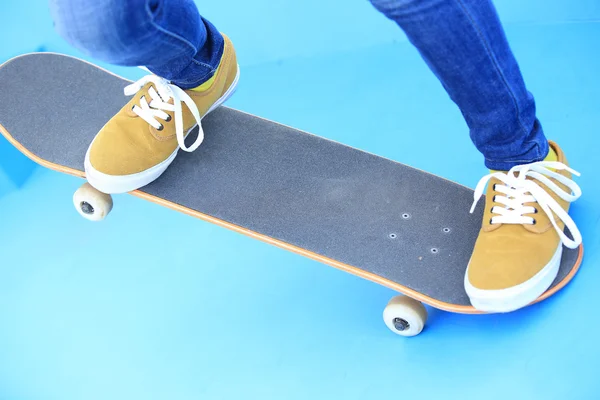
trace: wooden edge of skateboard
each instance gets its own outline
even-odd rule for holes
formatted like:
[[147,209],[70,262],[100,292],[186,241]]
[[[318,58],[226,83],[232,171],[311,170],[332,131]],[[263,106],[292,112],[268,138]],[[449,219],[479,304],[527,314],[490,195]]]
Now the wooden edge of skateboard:
[[[177,204],[139,190],[134,190],[130,194],[163,206],[248,236],[320,262],[392,289],[438,309],[456,313],[469,314],[485,314],[471,306],[459,305],[444,302],[428,296],[395,282],[353,266],[341,262],[318,254],[280,240],[258,233],[251,230]],[[26,156],[43,167],[85,179],[85,173],[81,171],[50,162],[39,157],[27,149],[11,136],[5,128],[0,123],[0,133],[16,148]],[[577,261],[569,273],[556,285],[544,293],[530,304],[534,304],[548,298],[559,291],[571,281],[578,271],[583,257],[583,245],[580,245]]]

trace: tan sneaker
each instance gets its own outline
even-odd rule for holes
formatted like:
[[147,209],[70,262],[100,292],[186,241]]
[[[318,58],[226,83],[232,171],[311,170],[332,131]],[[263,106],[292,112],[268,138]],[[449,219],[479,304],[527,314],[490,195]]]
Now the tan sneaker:
[[[488,312],[509,312],[528,305],[548,289],[556,277],[559,269],[563,247],[576,248],[581,244],[581,236],[575,224],[568,214],[569,204],[582,195],[579,186],[571,180],[571,173],[579,175],[576,171],[569,168],[564,154],[555,143],[549,142],[557,155],[558,161],[554,162],[543,161],[515,167],[507,172],[495,172],[483,178],[477,186],[472,212],[487,186],[483,223],[465,277],[465,288],[473,306],[477,309]],[[564,234],[565,224],[572,236],[572,240]]]
[[[135,95],[99,132],[89,147],[85,159],[85,168],[86,176],[91,185],[104,193],[122,193],[137,189],[153,181],[163,173],[175,158],[179,150],[194,151],[202,142],[204,135],[201,124],[201,118],[219,106],[233,94],[239,79],[239,69],[234,49],[230,40],[224,35],[225,42],[224,51],[219,67],[209,82],[209,87],[200,89],[184,90],[155,75],[147,76],[125,88],[125,95]],[[198,138],[192,146],[187,147],[184,140],[188,133],[198,125],[199,130]]]

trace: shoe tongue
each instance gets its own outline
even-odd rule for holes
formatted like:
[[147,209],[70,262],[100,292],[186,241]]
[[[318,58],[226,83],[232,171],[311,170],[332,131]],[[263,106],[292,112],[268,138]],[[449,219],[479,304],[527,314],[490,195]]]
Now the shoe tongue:
[[[155,91],[158,97],[158,100],[165,102],[165,98],[163,98],[158,90],[154,84],[150,82],[138,92],[139,99],[140,98],[144,96],[149,105],[150,104],[152,100],[150,93],[151,90]],[[166,103],[173,105],[173,98],[169,97],[167,102]],[[155,109],[155,108],[151,106],[151,108]]]

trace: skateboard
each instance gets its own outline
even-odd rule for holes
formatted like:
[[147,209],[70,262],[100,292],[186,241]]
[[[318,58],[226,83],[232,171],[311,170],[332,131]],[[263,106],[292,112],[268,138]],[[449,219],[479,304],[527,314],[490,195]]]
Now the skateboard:
[[[413,336],[422,331],[427,315],[424,304],[450,312],[476,314],[480,312],[472,307],[463,286],[464,275],[480,227],[483,206],[469,214],[474,192],[469,188],[423,171],[308,133],[230,108],[221,106],[203,119],[205,141],[194,153],[181,152],[164,174],[152,183],[130,194],[272,244],[390,288],[402,294],[393,298],[383,312],[385,324],[398,335]],[[84,157],[89,144],[100,129],[127,101],[122,89],[131,82],[89,63],[69,56],[50,53],[34,53],[17,57],[0,66],[0,131],[10,143],[31,159],[49,169],[84,178]],[[110,211],[113,199],[85,184],[74,195],[75,208],[87,219],[103,219]],[[582,261],[583,247],[573,250],[565,248],[559,273],[552,285],[536,302],[547,298],[560,290],[574,277]],[[194,131],[186,139],[194,140]]]

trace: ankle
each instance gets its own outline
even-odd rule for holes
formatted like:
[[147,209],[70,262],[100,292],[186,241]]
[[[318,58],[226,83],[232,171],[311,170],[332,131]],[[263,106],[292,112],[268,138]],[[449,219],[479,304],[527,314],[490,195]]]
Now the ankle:
[[197,92],[203,92],[211,88],[215,80],[215,78],[219,70],[220,66],[220,63],[215,70],[210,78],[200,85],[194,88],[190,89],[191,90]]

